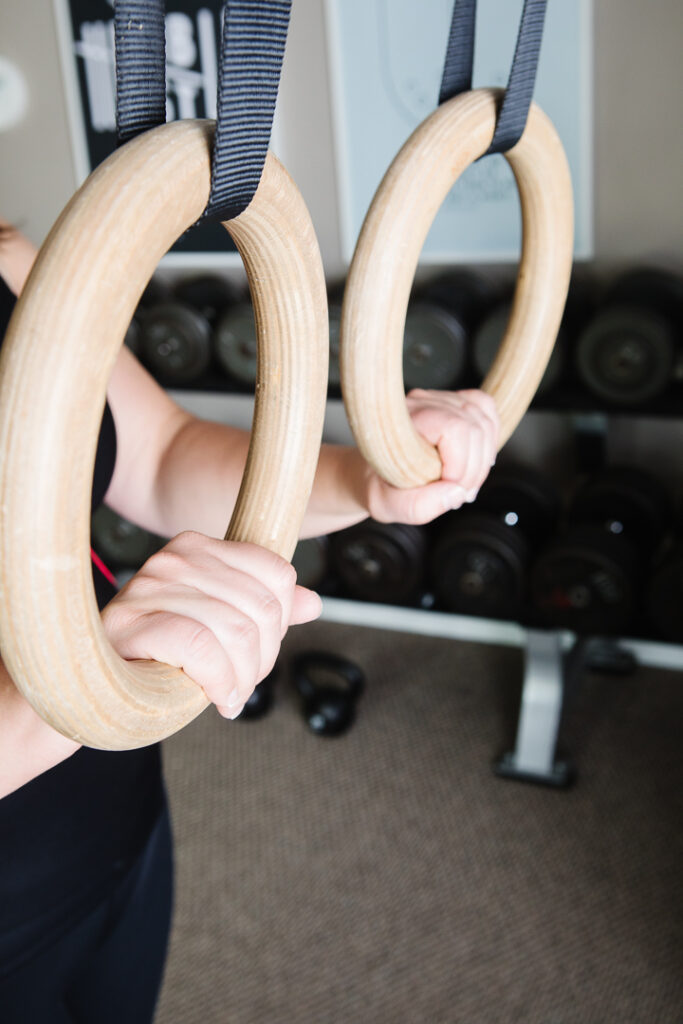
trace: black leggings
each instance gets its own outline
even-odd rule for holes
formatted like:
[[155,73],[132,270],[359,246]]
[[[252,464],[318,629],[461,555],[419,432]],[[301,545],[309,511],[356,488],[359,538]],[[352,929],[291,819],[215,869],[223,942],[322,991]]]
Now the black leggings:
[[0,979],[0,1021],[4,1024],[99,1024],[148,1024],[152,1019],[161,983],[170,927],[173,876],[170,822],[166,809],[158,822],[138,862],[110,896],[75,927],[46,950],[8,976]]

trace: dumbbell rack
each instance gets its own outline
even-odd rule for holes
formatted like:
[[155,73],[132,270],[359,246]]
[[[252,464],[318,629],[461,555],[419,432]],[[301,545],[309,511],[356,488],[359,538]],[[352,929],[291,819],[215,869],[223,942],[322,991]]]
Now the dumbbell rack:
[[[524,669],[515,746],[494,763],[495,772],[503,777],[562,787],[572,782],[574,771],[570,761],[558,757],[557,744],[563,708],[582,671],[590,668],[622,675],[637,665],[682,670],[683,666],[683,646],[667,642],[621,638],[580,637],[568,631],[556,629],[532,629],[510,622],[409,607],[376,604],[333,597],[324,597],[322,619],[326,621],[473,642],[521,648],[524,652]],[[178,390],[170,394],[182,406],[196,415],[249,430],[253,411],[253,397],[245,395]],[[586,463],[600,460],[608,415],[587,413],[576,417],[575,424]],[[327,405],[324,440],[339,443],[353,443],[342,403],[332,398]]]

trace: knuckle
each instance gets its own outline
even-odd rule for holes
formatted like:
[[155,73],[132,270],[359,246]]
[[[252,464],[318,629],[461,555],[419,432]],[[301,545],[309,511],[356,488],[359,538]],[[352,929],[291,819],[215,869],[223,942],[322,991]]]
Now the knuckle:
[[175,550],[183,552],[202,544],[206,539],[203,534],[190,530],[182,531],[173,538],[166,547]]
[[260,648],[260,630],[254,621],[245,615],[238,624],[234,627],[235,643],[248,651],[253,652]]
[[187,558],[176,548],[167,545],[149,558],[137,576],[142,578],[159,577],[163,579],[176,578],[187,568]]
[[282,608],[278,599],[273,594],[266,594],[262,600],[260,610],[260,615],[263,621],[264,625],[267,629],[279,629],[282,615]]
[[103,609],[101,618],[106,634],[112,642],[125,632],[135,617],[129,605],[117,596]]
[[283,592],[287,592],[293,589],[296,583],[296,571],[290,562],[284,559],[278,558],[274,568],[274,583],[278,591]]
[[160,586],[160,581],[157,573],[153,566],[148,567],[146,562],[129,581],[119,595],[123,603],[143,599],[156,592]]
[[489,393],[481,391],[480,393],[480,402],[483,409],[489,416],[497,417],[497,412],[495,400]]
[[202,553],[206,552],[211,542],[211,538],[206,537],[205,535],[195,531],[187,530],[180,533],[170,540],[159,553],[168,553],[185,562],[197,557],[198,553]]
[[229,663],[219,643],[207,627],[199,626],[190,635],[185,648],[184,669],[191,678],[200,685],[211,702],[227,704],[228,696],[235,684]]
[[445,425],[443,431],[443,439],[446,443],[451,442],[462,443],[461,436],[470,426],[468,419],[462,415],[462,413],[459,409],[456,415],[449,417],[448,421]]
[[187,653],[193,662],[196,661],[203,664],[210,665],[218,660],[222,650],[215,636],[207,626],[200,624],[191,631],[187,641]]
[[478,423],[481,413],[481,408],[477,401],[470,397],[464,402],[462,409],[470,419],[470,422],[474,421]]

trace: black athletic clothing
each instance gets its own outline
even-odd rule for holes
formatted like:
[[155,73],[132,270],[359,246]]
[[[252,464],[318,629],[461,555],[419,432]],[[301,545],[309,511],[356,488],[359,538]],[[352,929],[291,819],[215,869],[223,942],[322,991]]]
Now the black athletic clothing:
[[91,508],[93,512],[101,505],[112,478],[116,457],[116,433],[114,421],[108,401],[104,409],[103,419],[101,423],[95,464],[91,497]]
[[131,868],[94,908],[56,942],[47,947],[18,969],[0,979],[0,1020],[5,1024],[151,1024],[163,972],[169,930],[172,887],[171,840],[168,813],[164,812],[155,827],[143,854]]
[[[37,986],[44,971],[54,991],[60,969],[62,989],[73,981],[79,942],[87,951],[92,929],[111,928],[115,907],[119,915],[138,913],[125,900],[140,888],[129,884],[131,878],[142,878],[147,861],[153,856],[167,864],[166,874],[170,880],[171,848],[158,744],[132,751],[108,752],[84,748],[0,801],[0,1020],[63,1021],[75,1019],[103,1022],[113,1019],[126,1022],[150,1019],[151,1014],[136,1016],[128,1005],[118,1018],[106,1016],[105,1007],[111,1000],[105,986],[103,1006],[91,1016],[65,1017],[55,1002],[54,1015],[10,1016],[11,992],[20,992],[33,976]],[[151,897],[157,916],[148,922],[154,936],[138,925],[126,934],[131,956],[157,958],[160,968],[151,977],[151,990],[158,986],[170,915],[170,881]],[[93,510],[100,504],[110,482],[116,457],[116,432],[111,410],[106,406],[100,432],[93,480]],[[103,607],[117,591],[94,564],[93,575],[99,606]],[[14,297],[0,277],[0,326],[5,327],[14,305]],[[130,979],[122,975],[121,986],[130,984]],[[26,999],[39,997],[26,989]],[[122,958],[120,970],[128,970]]]
[[13,970],[60,937],[103,899],[134,865],[165,805],[157,745],[134,752],[107,752],[81,748],[74,755],[29,782],[0,801],[0,977]]
[[5,282],[1,275],[0,278],[0,340],[4,337],[16,300],[14,295]]

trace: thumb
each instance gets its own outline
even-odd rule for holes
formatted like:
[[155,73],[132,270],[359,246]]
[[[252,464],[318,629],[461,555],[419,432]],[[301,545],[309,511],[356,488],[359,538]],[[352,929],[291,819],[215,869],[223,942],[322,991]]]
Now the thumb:
[[322,611],[322,602],[320,596],[315,592],[307,588],[297,585],[294,591],[294,595],[290,617],[289,625],[296,625],[315,620],[319,617]]
[[447,511],[460,507],[473,497],[459,485],[451,481],[440,480],[419,487],[403,489],[393,488],[384,508],[384,521],[392,521],[415,525],[422,525],[432,521]]

